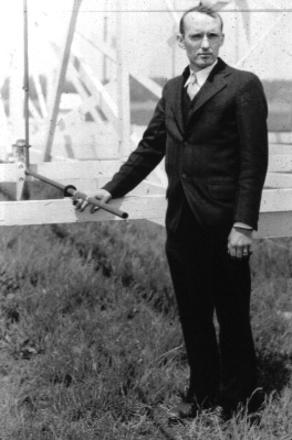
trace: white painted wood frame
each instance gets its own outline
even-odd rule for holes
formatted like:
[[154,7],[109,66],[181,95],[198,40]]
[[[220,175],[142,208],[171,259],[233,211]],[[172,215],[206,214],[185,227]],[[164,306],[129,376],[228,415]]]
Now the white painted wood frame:
[[63,53],[57,82],[55,92],[53,96],[53,102],[51,108],[49,112],[49,124],[45,143],[44,156],[44,161],[48,161],[51,160],[51,153],[54,137],[61,96],[66,76],[70,55],[71,47],[72,43],[79,10],[82,0],[74,0],[71,17],[70,20]]
[[[112,215],[102,211],[92,214],[88,212],[80,213],[74,210],[71,200],[64,199],[56,200],[36,200],[0,202],[0,225],[18,225],[72,222],[104,221],[118,219]],[[271,237],[292,236],[292,196],[291,173],[268,173],[266,184],[274,188],[265,188],[263,192],[259,226],[259,230],[256,234],[256,238],[265,237]],[[73,184],[80,190],[92,195],[97,187],[101,187],[120,166],[120,160],[105,161],[94,161],[41,163],[32,166],[33,171],[66,185]],[[165,189],[158,185],[143,182],[137,188],[124,198],[111,201],[114,206],[129,213],[129,220],[147,219],[160,224],[164,224],[164,219],[166,206]],[[0,164],[0,189],[3,182],[17,182],[19,172],[16,164]],[[286,179],[286,187],[282,187],[283,179]],[[273,154],[270,159],[273,161]]]

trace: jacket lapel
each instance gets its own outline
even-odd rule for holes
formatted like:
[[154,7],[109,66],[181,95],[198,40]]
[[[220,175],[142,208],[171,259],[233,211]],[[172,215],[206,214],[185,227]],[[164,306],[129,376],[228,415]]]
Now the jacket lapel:
[[[218,62],[210,74],[207,80],[195,98],[189,114],[188,123],[196,112],[216,94],[226,87],[227,83],[226,78],[230,73],[229,68],[219,57]],[[178,77],[172,97],[173,100],[172,109],[178,128],[182,136],[184,136],[186,126],[183,119],[182,105],[183,105],[182,99],[183,87],[189,75],[189,67],[186,67],[182,75]]]
[[195,98],[194,104],[192,106],[189,115],[188,122],[192,118],[197,111],[204,105],[214,96],[224,88],[226,87],[227,83],[226,78],[229,74],[229,70],[227,65],[220,59],[218,59],[218,62],[214,68],[211,72],[207,80]]

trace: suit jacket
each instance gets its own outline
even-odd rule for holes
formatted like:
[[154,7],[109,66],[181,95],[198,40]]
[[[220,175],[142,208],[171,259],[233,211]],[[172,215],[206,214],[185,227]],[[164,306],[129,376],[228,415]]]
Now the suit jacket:
[[209,227],[224,226],[237,222],[243,222],[257,229],[257,224],[262,190],[266,173],[268,152],[267,141],[267,104],[261,83],[255,74],[232,68],[218,58],[218,62],[211,72],[206,82],[198,93],[185,121],[183,117],[182,104],[183,86],[190,72],[187,67],[183,74],[168,81],[164,87],[162,97],[157,105],[153,116],[137,148],[110,181],[104,187],[115,197],[121,197],[141,182],[165,155],[165,167],[169,182],[166,194],[168,201],[166,224],[167,230],[174,230],[180,218],[184,198],[186,199],[195,217],[201,225]]

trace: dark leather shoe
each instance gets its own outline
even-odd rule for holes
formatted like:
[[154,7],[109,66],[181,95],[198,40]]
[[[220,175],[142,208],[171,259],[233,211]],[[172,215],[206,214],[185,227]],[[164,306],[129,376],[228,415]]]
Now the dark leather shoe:
[[263,389],[261,388],[257,388],[259,389],[256,389],[248,400],[247,405],[247,413],[251,415],[257,412],[262,410],[264,408],[265,400],[265,393]]
[[256,422],[260,417],[259,412],[263,409],[265,400],[265,395],[262,389],[256,389],[250,398],[245,401],[243,400],[231,403],[229,400],[228,404],[226,401],[221,402],[222,412],[222,419],[226,421],[232,418],[238,411],[242,411],[248,416],[249,420]]
[[189,402],[183,401],[175,407],[168,411],[168,418],[171,420],[176,420],[189,418],[193,418],[197,416],[199,411],[197,405],[193,402]]

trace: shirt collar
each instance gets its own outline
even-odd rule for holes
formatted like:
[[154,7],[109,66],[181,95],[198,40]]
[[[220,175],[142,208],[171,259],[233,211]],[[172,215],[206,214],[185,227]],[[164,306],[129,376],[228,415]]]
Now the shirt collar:
[[[201,87],[206,81],[209,75],[217,63],[219,59],[215,59],[217,60],[211,65],[207,67],[196,72],[194,72],[196,76],[198,85]],[[184,86],[187,87],[188,85],[191,81],[191,76],[192,70],[190,66],[189,68],[190,74]]]

